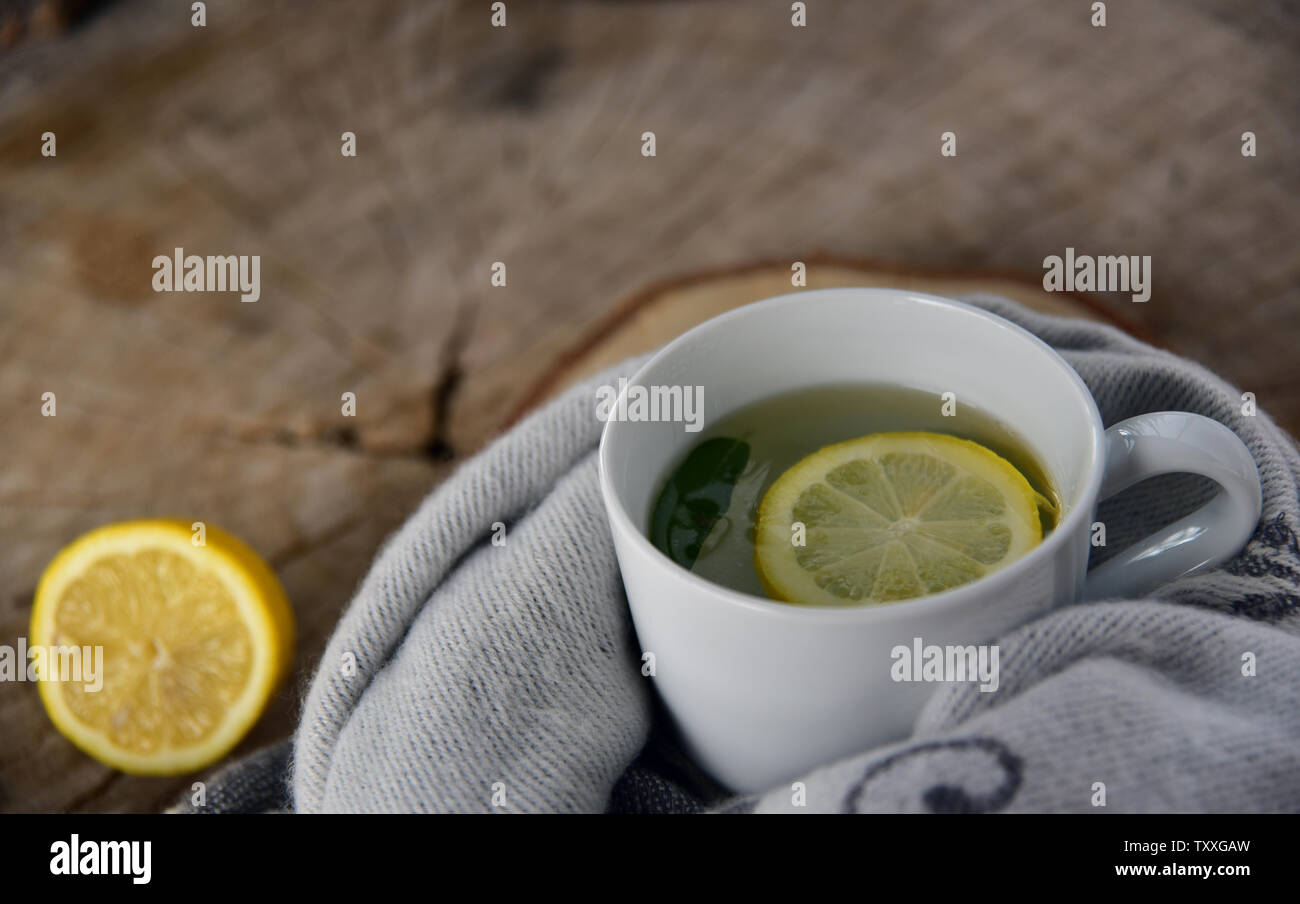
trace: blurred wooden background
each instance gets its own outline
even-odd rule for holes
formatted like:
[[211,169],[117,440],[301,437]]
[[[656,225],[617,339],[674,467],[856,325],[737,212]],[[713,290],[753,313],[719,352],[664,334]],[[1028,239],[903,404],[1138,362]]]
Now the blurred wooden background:
[[[906,269],[1017,272],[1040,281],[1043,257],[1064,252],[1152,255],[1154,279],[1149,303],[1098,295],[1096,303],[1237,383],[1294,433],[1300,426],[1296,349],[1300,339],[1300,23],[1292,3],[1167,0],[1109,4],[1107,28],[1090,26],[1090,2],[810,2],[807,28],[792,28],[789,2],[508,2],[508,27],[490,28],[487,2],[353,4],[232,0],[208,3],[206,28],[191,27],[188,3],[122,0],[57,38],[23,40],[0,57],[0,628],[0,644],[24,635],[39,571],[62,544],[106,521],[157,514],[206,519],[239,534],[273,563],[295,605],[302,631],[293,679],[239,753],[286,735],[325,638],[381,542],[436,482],[501,429],[625,297],[682,273],[823,255],[870,259]],[[120,776],[79,754],[48,725],[31,684],[0,684],[0,810],[158,810],[192,782]],[[154,294],[151,258],[179,246],[191,253],[261,255],[262,300],[242,305],[233,294]],[[942,132],[957,133],[958,157],[939,156]],[[340,133],[356,132],[358,157],[340,156]],[[41,393],[57,393],[58,417],[41,418]],[[341,393],[357,393],[357,418],[340,417]],[[1258,157],[1242,158],[1240,134],[1257,133]],[[58,157],[40,156],[42,132],[56,132]],[[492,262],[507,263],[508,286],[489,284]],[[656,132],[657,157],[640,156],[642,132]]]

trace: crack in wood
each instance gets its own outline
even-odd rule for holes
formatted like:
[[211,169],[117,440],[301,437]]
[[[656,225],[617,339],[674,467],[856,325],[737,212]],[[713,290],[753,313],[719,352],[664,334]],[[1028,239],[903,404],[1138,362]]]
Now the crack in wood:
[[251,446],[268,445],[287,449],[335,451],[376,461],[383,460],[405,460],[422,461],[427,459],[426,449],[428,441],[412,443],[408,446],[380,449],[364,447],[362,437],[354,427],[332,425],[310,433],[296,433],[282,426],[268,426],[258,430],[242,434],[219,432],[194,433],[189,436],[210,439],[218,439]]
[[432,385],[429,396],[432,413],[430,435],[423,447],[423,456],[436,463],[445,463],[456,458],[457,452],[450,438],[450,412],[463,379],[462,353],[474,328],[477,312],[476,306],[462,299],[458,304],[451,329],[442,347],[440,357],[442,364],[437,378]]

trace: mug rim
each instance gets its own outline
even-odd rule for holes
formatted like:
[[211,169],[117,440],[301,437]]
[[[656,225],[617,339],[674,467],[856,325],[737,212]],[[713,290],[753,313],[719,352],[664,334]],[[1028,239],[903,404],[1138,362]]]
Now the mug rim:
[[641,384],[646,373],[683,347],[716,330],[726,329],[730,322],[767,309],[808,302],[810,296],[857,294],[905,298],[912,302],[968,312],[1043,349],[1083,399],[1091,428],[1090,468],[1077,495],[1079,503],[1044,541],[1012,564],[980,579],[945,591],[877,605],[824,606],[781,602],[736,590],[707,579],[678,564],[659,549],[635,525],[612,482],[608,462],[610,433],[622,422],[609,418],[602,429],[598,452],[598,465],[600,488],[613,531],[630,535],[638,548],[679,579],[728,606],[737,606],[768,616],[798,620],[888,621],[939,612],[963,605],[968,599],[992,589],[992,584],[1014,584],[1069,542],[1084,520],[1091,517],[1100,488],[1105,462],[1105,429],[1094,397],[1078,373],[1053,347],[1018,324],[976,306],[955,299],[898,288],[860,286],[808,290],[769,297],[734,308],[694,326],[660,348],[628,378],[627,386]]

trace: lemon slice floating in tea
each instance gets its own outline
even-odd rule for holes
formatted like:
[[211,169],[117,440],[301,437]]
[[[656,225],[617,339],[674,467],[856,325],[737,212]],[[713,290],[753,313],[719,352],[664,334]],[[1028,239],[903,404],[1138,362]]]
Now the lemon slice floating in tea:
[[207,524],[202,545],[196,546],[188,521],[146,520],[112,524],[84,535],[62,550],[46,568],[36,594],[30,630],[32,646],[103,649],[95,684],[59,676],[49,655],[38,671],[40,696],[51,719],[60,732],[90,756],[125,772],[143,775],[178,775],[208,766],[232,749],[259,717],[285,673],[292,654],[294,623],[288,600],[270,568],[241,541]]
[[1043,539],[1036,492],[1014,465],[977,443],[942,434],[909,432],[874,434],[825,447],[799,461],[772,484],[760,503],[755,529],[755,567],[769,595],[778,600],[807,605],[840,606],[896,601],[941,592],[969,583],[1006,566],[1032,549]]

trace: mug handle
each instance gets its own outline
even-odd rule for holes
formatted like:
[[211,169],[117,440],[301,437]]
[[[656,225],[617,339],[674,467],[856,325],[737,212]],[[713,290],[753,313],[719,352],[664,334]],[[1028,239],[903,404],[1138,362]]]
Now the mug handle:
[[1156,412],[1125,419],[1106,430],[1106,459],[1099,500],[1112,496],[1151,476],[1172,473],[1194,473],[1215,481],[1220,488],[1216,496],[1198,510],[1131,545],[1088,573],[1082,597],[1087,600],[1136,597],[1169,580],[1217,566],[1234,556],[1252,536],[1261,516],[1261,490],[1258,470],[1250,451],[1233,431],[1211,418],[1185,412]]

